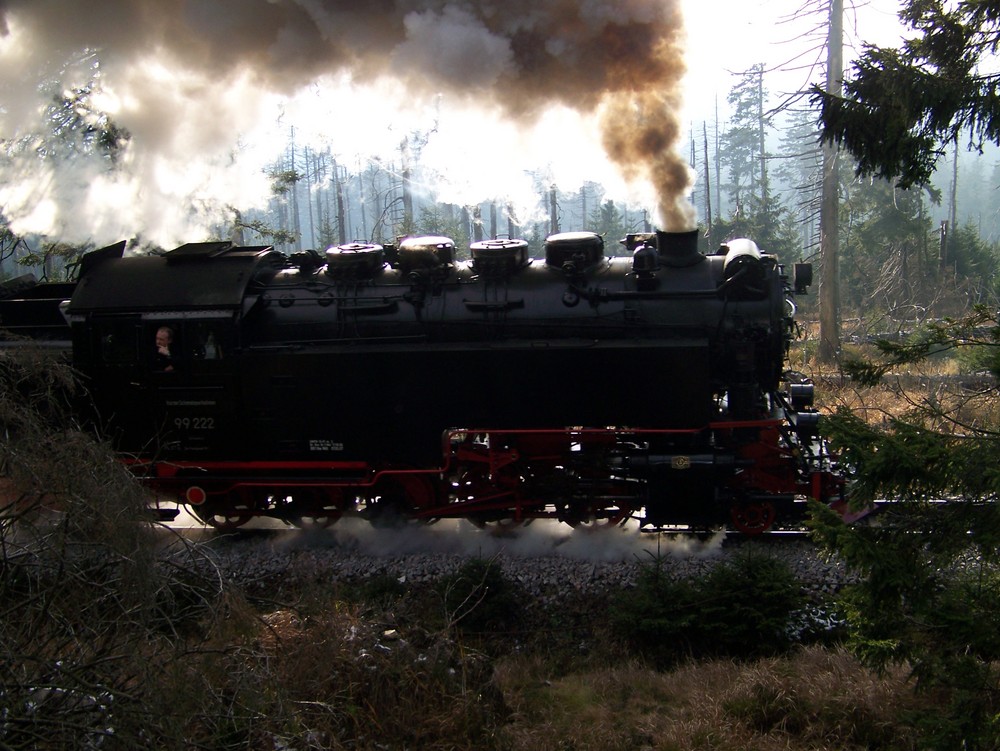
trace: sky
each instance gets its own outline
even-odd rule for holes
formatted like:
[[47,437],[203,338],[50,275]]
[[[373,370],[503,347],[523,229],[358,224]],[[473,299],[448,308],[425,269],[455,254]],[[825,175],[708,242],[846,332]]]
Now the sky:
[[[814,14],[796,18],[796,9],[806,4],[805,0],[761,0],[710,2],[703,0],[684,0],[683,9],[689,39],[686,53],[688,74],[685,84],[685,99],[688,117],[693,120],[714,117],[716,98],[724,110],[726,95],[741,73],[757,63],[764,63],[771,92],[776,101],[784,95],[801,89],[809,83],[822,81],[826,53],[815,46],[824,39],[828,28],[822,15]],[[868,42],[886,46],[898,46],[903,29],[898,19],[900,0],[845,0],[845,67],[861,51],[862,43]]]
[[[535,180],[538,175],[570,191],[588,181],[602,183],[607,197],[650,208],[661,228],[686,230],[695,220],[687,198],[694,178],[678,148],[692,122],[711,118],[735,81],[734,74],[762,61],[769,69],[795,57],[804,40],[790,42],[818,21],[783,22],[798,4],[792,0],[725,3],[681,0],[306,0],[0,0],[0,134],[11,157],[0,163],[0,207],[16,232],[69,242],[108,242],[137,235],[166,246],[197,238],[232,207],[247,208],[266,202],[271,189],[264,169],[282,150],[293,127],[298,145],[332,145],[343,164],[358,164],[373,156],[397,160],[400,141],[417,134],[428,185],[421,186],[437,200],[463,205],[491,200],[513,203],[523,224],[541,210]],[[46,101],[36,82],[45,78],[69,89],[94,74],[87,65],[65,68],[66,57],[83,48],[101,50],[99,106],[132,134],[130,147],[115,171],[100,162],[39,160],[31,139]],[[856,11],[862,35],[882,41],[895,27],[896,2],[873,0]],[[768,77],[772,93],[799,88],[809,79],[799,59],[799,70]]]

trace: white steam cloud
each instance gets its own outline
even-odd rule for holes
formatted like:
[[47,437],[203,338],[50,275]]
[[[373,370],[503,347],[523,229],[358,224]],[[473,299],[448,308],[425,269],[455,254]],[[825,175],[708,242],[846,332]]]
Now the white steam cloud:
[[[594,180],[657,207],[661,225],[670,230],[694,226],[687,195],[692,175],[674,147],[679,139],[683,28],[678,0],[259,0],[0,0],[0,209],[17,232],[46,234],[62,240],[113,240],[138,234],[163,243],[194,239],[222,207],[263,205],[270,191],[263,169],[283,146],[291,123],[304,143],[332,143],[337,154],[347,160],[392,153],[406,134],[435,126],[420,158],[441,177],[433,187],[441,199],[463,204],[498,198],[518,204],[534,201],[524,170],[549,168],[553,181]],[[69,92],[98,82],[94,103],[131,136],[118,164],[40,153],[46,112],[54,93]]]
[[[514,558],[558,558],[578,561],[644,563],[661,557],[680,558],[714,558],[720,555],[726,534],[721,530],[703,541],[693,535],[641,532],[636,522],[631,521],[624,527],[589,529],[574,529],[554,520],[537,520],[525,525],[505,528],[502,534],[476,528],[469,521],[445,519],[430,525],[408,524],[398,528],[377,527],[356,517],[344,517],[328,529],[308,530],[291,530],[274,520],[259,520],[252,523],[254,529],[284,530],[272,540],[276,548],[283,549],[327,547],[354,551],[375,557],[390,558],[420,554],[434,554],[488,558],[499,556]],[[197,528],[198,523],[179,518],[175,526]]]

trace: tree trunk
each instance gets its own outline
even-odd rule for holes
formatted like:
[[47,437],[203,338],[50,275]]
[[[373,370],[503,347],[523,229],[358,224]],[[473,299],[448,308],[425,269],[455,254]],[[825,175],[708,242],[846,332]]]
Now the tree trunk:
[[716,96],[715,105],[714,151],[715,187],[715,204],[719,217],[723,216],[723,209],[721,201],[721,163],[720,140],[720,124],[718,108],[718,99]]
[[296,148],[294,138],[294,127],[291,132],[289,152],[290,158],[290,170],[293,174],[290,187],[291,199],[291,228],[295,235],[294,248],[297,251],[302,250],[302,238],[298,199],[298,184],[296,158]]
[[508,228],[507,232],[509,238],[515,238],[519,236],[519,228],[516,219],[512,203],[507,205]]
[[[347,226],[347,214],[344,190],[344,185],[337,162],[333,161],[333,174],[336,190],[337,219],[338,233],[338,240],[341,245],[346,244],[348,235]],[[344,176],[346,179],[346,170]]]
[[483,224],[481,206],[477,204],[473,207],[472,216],[472,220],[473,242],[480,242],[484,240],[483,231]]
[[[825,141],[823,148],[823,175],[820,220],[820,249],[821,263],[820,286],[820,339],[817,357],[821,363],[829,364],[837,361],[840,353],[839,286],[839,261],[838,256],[839,234],[839,157],[837,145]],[[842,95],[843,63],[843,0],[831,0],[829,29],[826,91],[837,96]]]
[[308,247],[316,248],[316,221],[313,213],[312,198],[312,184],[314,177],[316,168],[315,163],[311,160],[310,155],[311,150],[307,147],[303,151],[304,169],[305,201],[306,205],[310,236]]
[[948,241],[943,249],[942,262],[941,268],[944,270],[949,262],[953,262],[955,254],[953,250],[958,229],[957,220],[957,201],[958,179],[958,142],[956,137],[954,144],[953,170],[950,193],[949,225],[951,229],[951,233],[948,238]]
[[768,187],[766,164],[766,131],[764,114],[763,67],[758,68],[758,92],[757,96],[758,104],[758,143],[760,163],[760,205],[761,211],[767,211]]
[[712,218],[711,186],[709,160],[708,155],[707,126],[704,120],[703,122],[704,167],[706,214],[706,234],[710,239],[712,236],[712,227],[713,223]]
[[409,142],[409,138],[404,138],[401,144],[400,148],[402,167],[401,173],[402,183],[403,223],[404,232],[408,233],[413,231],[414,223],[414,213],[411,180],[410,151]]
[[559,233],[558,205],[556,185],[551,185],[549,193],[550,219],[550,234],[554,234]]
[[236,246],[240,246],[241,247],[246,245],[242,215],[239,210],[234,210],[234,220],[233,231],[229,240]]

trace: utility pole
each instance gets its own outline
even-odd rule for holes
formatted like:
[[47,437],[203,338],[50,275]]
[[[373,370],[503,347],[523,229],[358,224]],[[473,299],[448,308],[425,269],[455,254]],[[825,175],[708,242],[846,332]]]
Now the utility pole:
[[[818,350],[818,361],[828,364],[836,362],[839,357],[840,346],[839,293],[839,262],[838,257],[839,235],[839,157],[838,148],[833,142],[823,142],[822,191],[820,217],[820,248],[821,266],[819,296],[820,338]],[[830,18],[827,48],[827,69],[826,92],[841,97],[843,90],[843,0],[830,0]]]

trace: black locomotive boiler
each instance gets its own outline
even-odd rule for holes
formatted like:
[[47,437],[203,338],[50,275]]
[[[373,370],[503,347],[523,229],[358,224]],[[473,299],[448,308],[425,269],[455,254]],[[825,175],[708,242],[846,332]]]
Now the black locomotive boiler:
[[748,239],[732,240],[710,256],[697,252],[697,232],[628,235],[629,257],[608,257],[601,236],[586,231],[550,235],[542,258],[529,258],[527,242],[508,238],[474,243],[469,261],[456,261],[454,243],[445,237],[411,237],[389,246],[353,244],[286,256],[270,247],[237,247],[225,242],[187,244],[158,256],[125,256],[123,243],[88,255],[63,311],[71,329],[73,363],[85,378],[93,418],[160,501],[185,503],[203,521],[219,529],[233,529],[256,517],[274,517],[298,524],[330,524],[342,515],[433,520],[456,516],[486,526],[549,518],[572,524],[617,524],[634,517],[649,529],[682,525],[700,529],[730,522],[747,533],[800,516],[807,497],[835,503],[843,485],[817,438],[810,384],[786,382],[783,369],[794,326],[792,297],[810,283],[809,266],[797,263],[791,273]]

